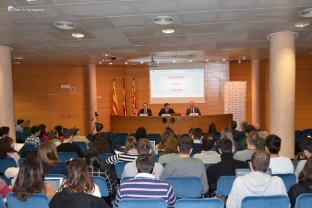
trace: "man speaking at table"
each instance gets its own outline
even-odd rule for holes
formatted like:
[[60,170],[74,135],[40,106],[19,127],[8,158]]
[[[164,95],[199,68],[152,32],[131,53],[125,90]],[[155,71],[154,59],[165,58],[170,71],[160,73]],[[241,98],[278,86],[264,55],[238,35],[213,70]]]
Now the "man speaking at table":
[[147,103],[143,103],[142,106],[143,108],[139,110],[138,115],[139,117],[141,115],[152,116],[152,112],[151,109],[146,108],[148,107],[148,104]]
[[201,113],[199,109],[200,108],[194,107],[194,102],[192,101],[191,100],[189,104],[190,106],[191,107],[186,110],[186,115],[190,115],[192,113],[198,113],[198,115],[201,115]]

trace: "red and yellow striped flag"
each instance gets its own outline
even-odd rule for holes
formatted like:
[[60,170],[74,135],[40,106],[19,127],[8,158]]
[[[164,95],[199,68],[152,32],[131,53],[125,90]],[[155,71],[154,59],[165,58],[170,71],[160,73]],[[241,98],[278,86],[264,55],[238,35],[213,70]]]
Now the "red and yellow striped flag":
[[127,111],[126,98],[126,92],[124,78],[123,80],[123,114],[126,115],[127,115]]
[[136,104],[135,91],[135,86],[134,79],[133,77],[132,90],[132,116],[136,116],[137,114]]
[[116,90],[115,84],[115,80],[114,78],[113,87],[113,93],[112,108],[112,115],[117,115],[119,114],[118,105]]

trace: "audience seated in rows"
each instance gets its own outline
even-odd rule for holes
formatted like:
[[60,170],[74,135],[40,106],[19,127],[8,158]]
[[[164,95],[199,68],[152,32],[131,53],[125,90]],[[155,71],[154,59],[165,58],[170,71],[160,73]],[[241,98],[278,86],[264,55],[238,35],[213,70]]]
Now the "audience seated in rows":
[[[114,205],[114,208],[118,208],[119,202],[124,198],[129,198],[127,197],[136,198],[160,198],[165,199],[169,208],[173,208],[175,203],[176,199],[172,186],[166,182],[156,179],[154,175],[155,173],[155,162],[153,156],[150,154],[140,154],[135,163],[136,175],[134,179],[131,179],[122,183],[117,193]],[[140,139],[139,146],[142,144],[142,141],[147,139]]]
[[80,130],[78,126],[74,126],[72,129],[73,133],[73,142],[85,142],[86,145],[88,145],[89,141],[86,137],[87,136],[81,136],[80,134]]
[[171,138],[166,141],[164,151],[164,155],[161,155],[158,159],[158,163],[167,163],[171,161],[175,160],[179,158],[179,154],[177,146],[178,146],[178,140],[174,138]]
[[159,144],[156,145],[156,152],[160,151],[164,151],[165,144],[168,139],[173,138],[174,138],[174,134],[173,132],[169,130],[165,130],[162,134],[160,138],[160,140]]
[[278,154],[280,150],[281,146],[281,138],[276,135],[272,134],[271,134],[269,135],[268,135],[265,141],[265,148],[268,153],[269,151],[270,157],[270,167],[273,175],[274,174],[282,174],[293,173],[294,171],[294,167],[290,159],[286,157],[280,156]]
[[[256,129],[253,125],[249,125],[245,127],[245,134],[246,138],[242,140],[241,139],[240,145],[242,150],[245,150],[247,147],[247,141],[246,141],[248,136],[250,132],[255,131],[256,133]],[[257,150],[264,150],[265,148],[264,142],[264,138],[261,138],[259,134],[259,141],[257,145]]]
[[22,119],[18,119],[16,124],[15,129],[17,132],[23,132],[23,124],[24,120]]
[[271,176],[265,172],[268,169],[270,161],[270,156],[268,152],[259,150],[254,152],[251,158],[250,166],[251,170],[251,173],[241,176],[237,177],[234,182],[230,193],[227,200],[226,205],[227,208],[240,208],[242,199],[247,196],[257,196],[276,195],[280,194],[283,195],[287,195],[286,189],[283,181],[280,177],[276,176]]
[[235,153],[233,158],[237,160],[243,161],[250,160],[253,153],[256,151],[257,145],[259,142],[259,134],[257,132],[253,131],[247,135],[247,149],[242,150]]
[[207,178],[209,186],[209,191],[206,196],[213,196],[213,194],[216,190],[219,177],[224,176],[234,176],[235,174],[235,170],[239,168],[248,168],[248,166],[247,162],[243,161],[235,160],[233,158],[233,154],[232,149],[233,141],[227,138],[222,138],[218,141],[217,145],[221,158],[221,162],[216,163],[209,166],[206,171],[207,175]]
[[124,152],[114,155],[106,159],[106,163],[114,165],[117,162],[131,162],[135,160],[138,156],[137,146],[137,142],[136,138],[132,136],[128,136],[126,139],[125,145]]
[[193,140],[193,149],[192,154],[194,154],[201,153],[202,149],[202,146],[201,141],[203,137],[203,130],[200,128],[193,128],[191,132],[191,137]]
[[[138,145],[137,150],[139,155],[146,154],[152,154],[152,147],[148,139],[145,138],[141,138],[138,143]],[[125,165],[124,170],[122,174],[122,178],[127,177],[134,177],[136,174],[136,160],[132,161],[134,162],[130,162]],[[163,168],[162,164],[158,163],[155,163],[155,168],[154,175],[155,173],[155,178],[159,179],[161,174],[163,170]]]
[[305,193],[312,193],[312,157],[309,157],[309,158],[305,163],[304,167],[300,173],[298,179],[298,183],[294,185],[289,189],[288,194],[290,200],[291,206],[291,208],[293,208],[295,207],[295,203],[298,196]]
[[39,126],[35,125],[31,127],[31,134],[30,136],[26,138],[25,143],[25,144],[29,144],[35,146],[36,149],[40,147],[41,141],[39,137],[41,130]]
[[18,166],[18,160],[20,159],[20,155],[14,150],[14,146],[13,139],[11,137],[5,136],[0,139],[0,158],[13,158]]
[[84,155],[82,151],[78,145],[73,143],[72,144],[73,135],[73,131],[70,129],[66,129],[64,133],[64,139],[63,143],[58,146],[57,147],[57,152],[76,152],[80,158],[84,158]]
[[178,149],[180,154],[180,158],[176,160],[169,162],[165,167],[161,175],[160,180],[164,180],[168,177],[171,176],[192,176],[199,177],[201,180],[201,193],[205,194],[208,190],[208,184],[207,180],[206,171],[203,162],[200,160],[195,158],[191,158],[190,155],[192,151],[193,145],[193,140],[189,137],[184,137],[179,140],[179,144]]
[[[214,148],[215,144],[216,143],[213,135],[207,133],[202,136],[201,143],[201,152],[193,155],[193,159],[194,158],[200,159],[203,163],[216,163],[221,161],[220,156],[215,150]],[[193,146],[194,148],[194,145]]]
[[109,137],[103,132],[98,132],[93,144],[92,145],[90,149],[90,151],[100,153],[112,153],[114,155],[116,154],[112,146],[112,144]]
[[[312,138],[310,137],[305,137],[299,142],[299,146],[303,154],[309,159],[311,157],[312,153]],[[302,170],[307,160],[300,160],[296,167],[296,169],[294,173],[296,176],[298,181],[299,174]]]
[[42,163],[43,169],[45,174],[62,174],[66,176],[67,174],[67,169],[65,163],[61,162],[58,157],[55,144],[52,140],[47,140],[41,144],[38,150],[37,157],[39,158]]

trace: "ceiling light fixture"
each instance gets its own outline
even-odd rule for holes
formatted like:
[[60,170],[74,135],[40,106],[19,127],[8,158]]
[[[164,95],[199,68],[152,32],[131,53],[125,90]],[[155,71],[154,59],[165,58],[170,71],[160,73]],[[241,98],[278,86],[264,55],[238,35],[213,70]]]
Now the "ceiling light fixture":
[[295,27],[300,28],[301,28],[305,27],[309,25],[309,22],[297,22],[299,23],[295,23]]
[[162,32],[166,34],[169,34],[174,33],[174,29],[163,29]]
[[308,8],[308,9],[303,10],[299,12],[298,16],[306,18],[312,17],[312,8]]
[[27,2],[36,2],[38,0],[27,0]]
[[112,65],[112,63],[108,63],[111,65]]
[[76,25],[73,23],[66,21],[55,21],[53,25],[58,28],[60,29],[69,30],[76,28]]
[[175,61],[174,59],[173,63],[177,62]]
[[210,60],[207,59],[204,61],[208,62]]
[[15,60],[23,60],[25,58],[23,57],[14,57]]
[[21,64],[21,62],[13,62],[13,64]]
[[76,38],[83,38],[84,36],[84,34],[80,33],[73,33],[72,36]]
[[246,60],[246,56],[242,56],[242,60]]
[[102,64],[101,60],[100,62],[99,60],[99,64]]
[[240,58],[238,61],[239,65],[241,62]]
[[125,64],[128,64],[128,62],[125,62]]
[[158,17],[154,17],[153,20],[154,23],[160,25],[168,25],[173,23],[174,18],[173,18],[169,16],[156,16]]

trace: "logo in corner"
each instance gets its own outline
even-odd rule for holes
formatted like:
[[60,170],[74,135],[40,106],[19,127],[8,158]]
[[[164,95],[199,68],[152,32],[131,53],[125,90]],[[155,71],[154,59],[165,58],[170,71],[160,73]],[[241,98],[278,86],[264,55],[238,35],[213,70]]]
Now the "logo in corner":
[[14,7],[13,9],[13,6],[8,6],[8,11],[13,11]]

